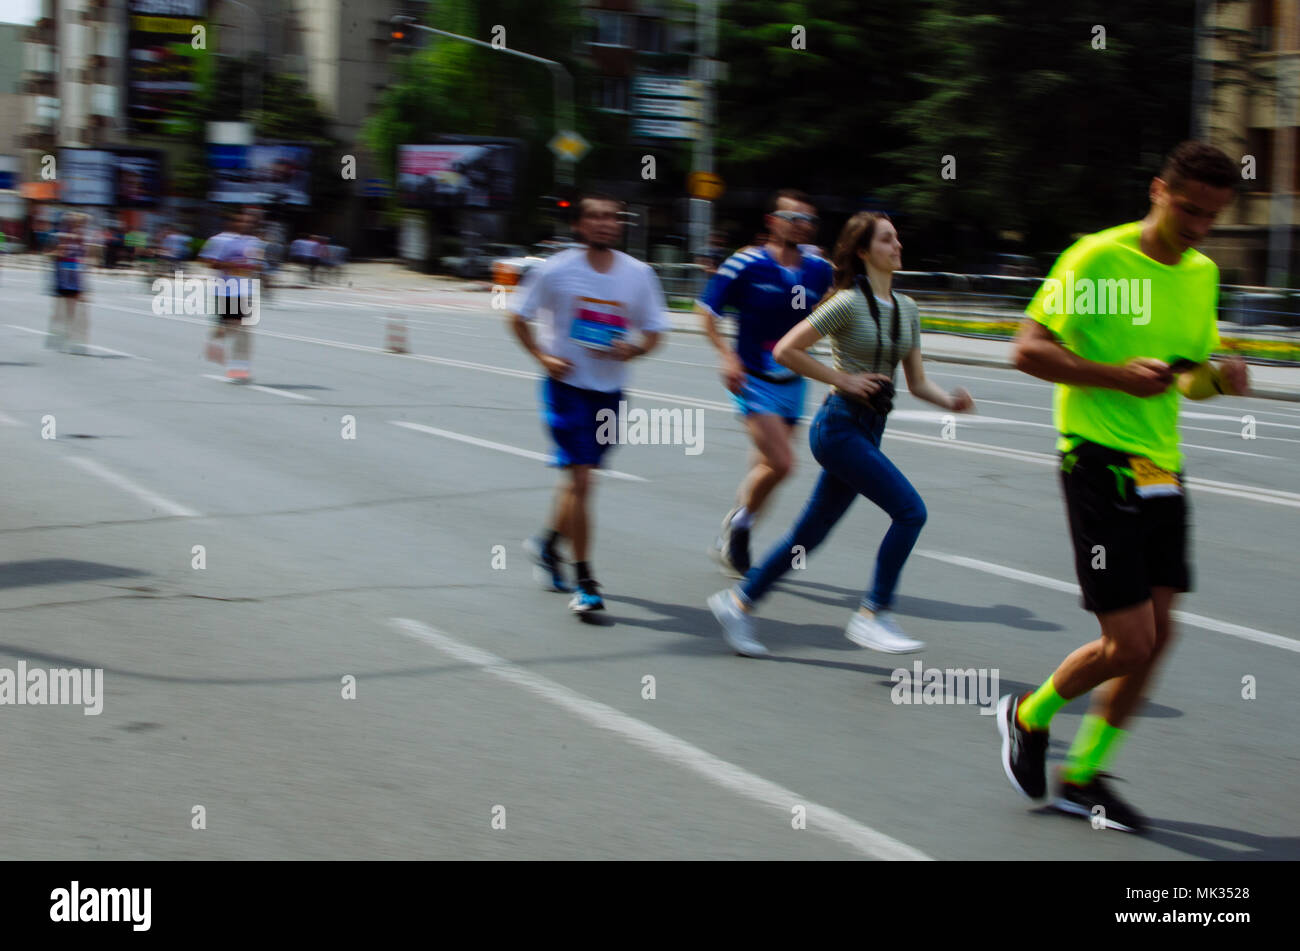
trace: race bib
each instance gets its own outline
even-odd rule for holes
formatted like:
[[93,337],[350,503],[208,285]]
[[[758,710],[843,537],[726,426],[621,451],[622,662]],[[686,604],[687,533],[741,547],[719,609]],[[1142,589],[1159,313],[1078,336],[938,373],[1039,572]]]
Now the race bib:
[[1162,496],[1174,496],[1182,494],[1182,488],[1176,473],[1159,467],[1145,457],[1130,455],[1129,460],[1133,475],[1136,493],[1139,498],[1150,498]]
[[622,302],[607,301],[579,296],[570,335],[571,339],[583,346],[593,350],[608,351],[612,349],[615,342],[626,336],[628,323]]

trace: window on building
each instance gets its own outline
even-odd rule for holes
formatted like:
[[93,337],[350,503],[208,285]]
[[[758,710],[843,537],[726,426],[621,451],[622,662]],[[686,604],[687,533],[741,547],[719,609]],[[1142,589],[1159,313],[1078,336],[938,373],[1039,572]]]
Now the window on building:
[[1251,7],[1251,31],[1255,38],[1257,50],[1265,52],[1275,49],[1275,39],[1274,0],[1252,0]]
[[[1255,157],[1255,178],[1253,182],[1248,180],[1243,183],[1245,191],[1272,192],[1273,186],[1275,149],[1277,144],[1277,130],[1254,128],[1248,130],[1245,154]],[[1300,193],[1300,153],[1298,153],[1297,130],[1293,128],[1284,131],[1289,136],[1292,149],[1292,176],[1291,191]]]
[[649,17],[643,17],[638,19],[638,32],[637,47],[639,51],[654,53],[662,53],[666,51],[666,41],[663,21]]
[[595,25],[594,43],[611,46],[627,46],[625,15],[619,12],[603,10],[595,10],[593,14]]
[[595,102],[596,107],[607,110],[625,112],[628,108],[628,85],[626,79],[618,77],[601,77],[596,89]]

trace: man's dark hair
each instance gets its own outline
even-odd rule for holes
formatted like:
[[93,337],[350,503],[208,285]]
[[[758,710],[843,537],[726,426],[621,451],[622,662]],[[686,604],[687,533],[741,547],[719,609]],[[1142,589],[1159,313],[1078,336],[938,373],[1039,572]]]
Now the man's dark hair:
[[814,203],[806,192],[796,189],[783,189],[776,192],[770,197],[766,214],[771,214],[778,210],[780,200],[785,199],[791,200],[814,207]]
[[1221,150],[1204,142],[1189,140],[1181,143],[1170,152],[1158,177],[1164,180],[1170,190],[1181,190],[1188,181],[1196,181],[1218,188],[1233,188],[1240,179],[1239,167]]
[[582,193],[572,205],[572,215],[574,223],[580,220],[585,212],[587,202],[609,202],[615,204],[621,212],[624,208],[624,202],[615,196],[602,192],[591,191]]

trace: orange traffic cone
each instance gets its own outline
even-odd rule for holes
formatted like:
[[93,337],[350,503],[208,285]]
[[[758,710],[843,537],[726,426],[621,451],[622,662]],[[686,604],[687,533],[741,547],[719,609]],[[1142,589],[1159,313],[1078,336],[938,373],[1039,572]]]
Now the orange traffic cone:
[[386,349],[393,353],[408,353],[406,320],[400,318],[390,318],[387,323]]

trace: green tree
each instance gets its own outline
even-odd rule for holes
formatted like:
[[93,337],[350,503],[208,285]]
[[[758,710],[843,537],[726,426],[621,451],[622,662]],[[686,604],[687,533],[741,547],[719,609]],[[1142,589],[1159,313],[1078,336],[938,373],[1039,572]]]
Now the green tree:
[[[549,72],[544,66],[452,39],[412,30],[408,39],[418,46],[397,65],[397,80],[389,86],[361,136],[391,180],[395,182],[398,145],[426,143],[443,134],[513,137],[525,140],[525,157],[516,186],[516,208],[511,224],[517,230],[537,213],[532,198],[552,191],[552,157],[546,145],[554,133],[555,102]],[[585,88],[583,65],[575,61],[575,37],[583,29],[577,0],[563,0],[548,5],[545,17],[539,17],[536,0],[446,0],[429,13],[427,25],[491,43],[497,26],[503,27],[507,47],[565,63],[574,78],[577,130],[598,146],[579,91]],[[435,237],[446,229],[445,214],[433,209],[427,217]],[[437,240],[429,242],[429,266],[440,255]],[[396,196],[390,202],[390,213],[397,213]]]

